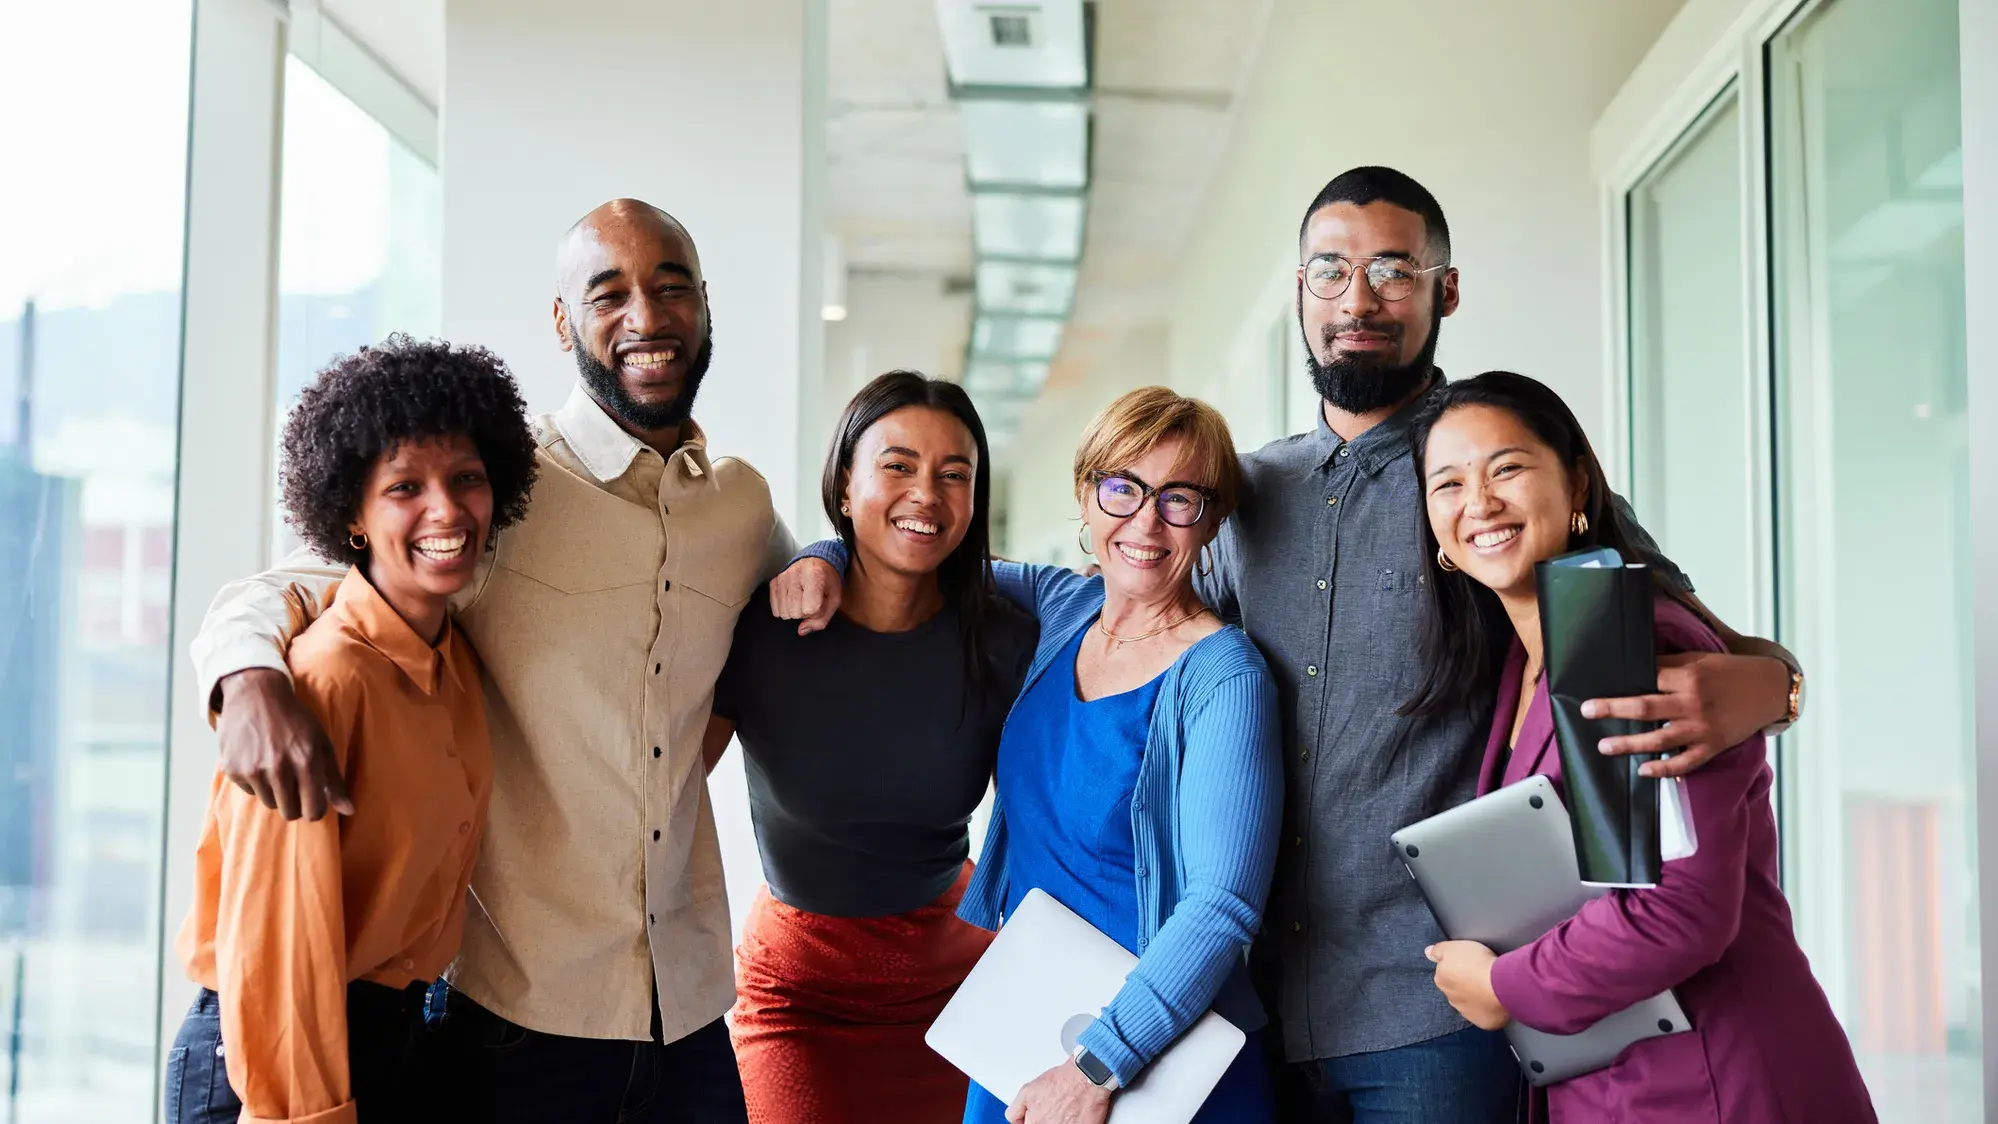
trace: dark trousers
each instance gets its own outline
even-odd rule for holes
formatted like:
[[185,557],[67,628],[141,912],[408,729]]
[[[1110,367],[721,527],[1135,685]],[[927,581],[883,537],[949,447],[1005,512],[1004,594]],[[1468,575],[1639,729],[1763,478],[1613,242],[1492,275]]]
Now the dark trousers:
[[1510,1124],[1524,1120],[1526,1086],[1503,1034],[1470,1028],[1400,1048],[1284,1065],[1281,1119],[1288,1124]]
[[[350,983],[347,998],[349,1071],[357,1118],[364,1124],[429,1124],[443,1117],[437,1100],[444,1088],[431,1034],[424,1028],[424,985],[399,990],[363,981]],[[236,1124],[243,1108],[226,1075],[227,1044],[223,1041],[218,996],[205,988],[200,991],[178,1031],[167,1058],[163,1088],[164,1124]]]
[[528,1030],[491,1013],[453,988],[440,1029],[461,1078],[463,1120],[495,1124],[747,1124],[747,1115],[741,1079],[727,1029],[721,1019],[672,1043],[574,1038]]

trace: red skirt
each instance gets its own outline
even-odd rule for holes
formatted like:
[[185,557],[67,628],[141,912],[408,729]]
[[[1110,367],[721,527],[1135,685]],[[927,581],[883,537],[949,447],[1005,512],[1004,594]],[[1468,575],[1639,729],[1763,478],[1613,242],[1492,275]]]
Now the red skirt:
[[958,1124],[963,1118],[968,1079],[927,1047],[924,1035],[994,936],[954,915],[973,868],[968,862],[956,883],[934,902],[906,913],[876,918],[828,917],[789,907],[761,889],[749,915],[737,956],[737,1001],[729,1021],[752,1124]]

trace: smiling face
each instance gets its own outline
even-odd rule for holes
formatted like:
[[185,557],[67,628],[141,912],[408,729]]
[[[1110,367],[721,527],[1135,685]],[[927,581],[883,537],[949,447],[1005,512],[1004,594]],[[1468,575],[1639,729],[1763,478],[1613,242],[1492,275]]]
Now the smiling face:
[[688,418],[711,355],[710,318],[700,264],[690,236],[678,223],[645,204],[620,199],[591,212],[565,239],[558,262],[558,294],[554,307],[555,327],[563,349],[574,353],[582,379],[594,398],[629,430],[656,431],[678,426]]
[[844,512],[853,524],[855,542],[864,567],[912,576],[933,575],[962,542],[974,515],[974,485],[978,468],[976,442],[967,427],[948,411],[925,406],[909,406],[887,413],[866,430],[856,444],[842,494]]
[[440,623],[445,601],[471,581],[491,523],[495,499],[482,457],[470,437],[461,434],[404,442],[377,458],[363,489],[359,509],[348,531],[367,536],[366,574],[379,592],[420,630],[422,619],[434,616]]
[[[1202,548],[1213,538],[1218,525],[1211,510],[1203,513],[1199,522],[1189,527],[1173,526],[1160,517],[1156,498],[1147,498],[1133,515],[1119,518],[1105,512],[1093,484],[1085,489],[1080,508],[1089,540],[1109,588],[1136,600],[1150,602],[1190,591],[1191,574]],[[1140,458],[1112,471],[1115,476],[1159,491],[1172,483],[1211,487],[1213,482],[1185,479],[1183,463],[1187,445],[1179,436],[1171,436],[1156,444]]]
[[[1366,273],[1368,260],[1394,258],[1409,274],[1442,264],[1442,254],[1431,246],[1423,217],[1386,201],[1366,204],[1336,203],[1319,208],[1305,225],[1297,283],[1298,313],[1315,388],[1335,408],[1361,414],[1399,404],[1427,382],[1442,318],[1455,312],[1458,300],[1457,272],[1447,268],[1416,274],[1412,292],[1402,300],[1384,300],[1373,290]],[[1342,293],[1330,299],[1317,296],[1305,278],[1314,261],[1334,255],[1351,264],[1351,280]]]
[[1534,565],[1568,551],[1572,513],[1583,509],[1587,498],[1587,477],[1562,462],[1556,453],[1511,411],[1488,405],[1468,405],[1449,411],[1430,429],[1424,463],[1427,512],[1431,528],[1445,556],[1469,577],[1506,598],[1534,598]]

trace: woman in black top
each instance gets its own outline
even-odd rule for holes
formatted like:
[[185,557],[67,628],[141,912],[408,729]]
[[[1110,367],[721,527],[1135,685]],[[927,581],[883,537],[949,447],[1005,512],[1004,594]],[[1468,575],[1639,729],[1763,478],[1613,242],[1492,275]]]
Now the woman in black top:
[[967,1080],[926,1047],[922,1036],[992,937],[954,915],[971,869],[967,824],[989,785],[1001,729],[1033,652],[1035,625],[997,597],[989,570],[989,455],[982,425],[964,390],[954,384],[899,370],[876,378],[853,399],[840,420],[823,476],[823,502],[853,560],[839,613],[823,632],[800,637],[796,623],[773,618],[765,590],[741,614],[706,742],[710,765],[737,734],[744,745],[753,819],[768,884],[753,906],[738,953],[738,998],[731,1023],[751,1116],[759,1124],[958,1121],[963,1115]]

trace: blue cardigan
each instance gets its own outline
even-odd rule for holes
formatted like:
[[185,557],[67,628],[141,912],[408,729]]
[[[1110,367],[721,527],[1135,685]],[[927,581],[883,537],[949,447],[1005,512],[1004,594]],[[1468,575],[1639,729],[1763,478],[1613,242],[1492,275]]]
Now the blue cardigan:
[[[1248,980],[1244,954],[1258,931],[1275,864],[1282,811],[1281,729],[1275,683],[1260,652],[1240,629],[1230,625],[1192,645],[1163,675],[1131,806],[1141,927],[1138,964],[1101,1016],[1079,1039],[1125,1086],[1211,1007],[1245,1031],[1261,1029],[1268,1020]],[[1092,624],[1105,602],[1103,581],[1061,567],[995,562],[992,567],[1001,593],[1041,620],[1040,640],[1021,692],[1031,688],[1078,632]],[[988,929],[999,929],[1011,889],[1007,874],[1008,829],[1003,801],[995,801],[979,861],[958,910],[962,919]],[[846,555],[838,540],[824,541],[804,551],[845,571]]]

